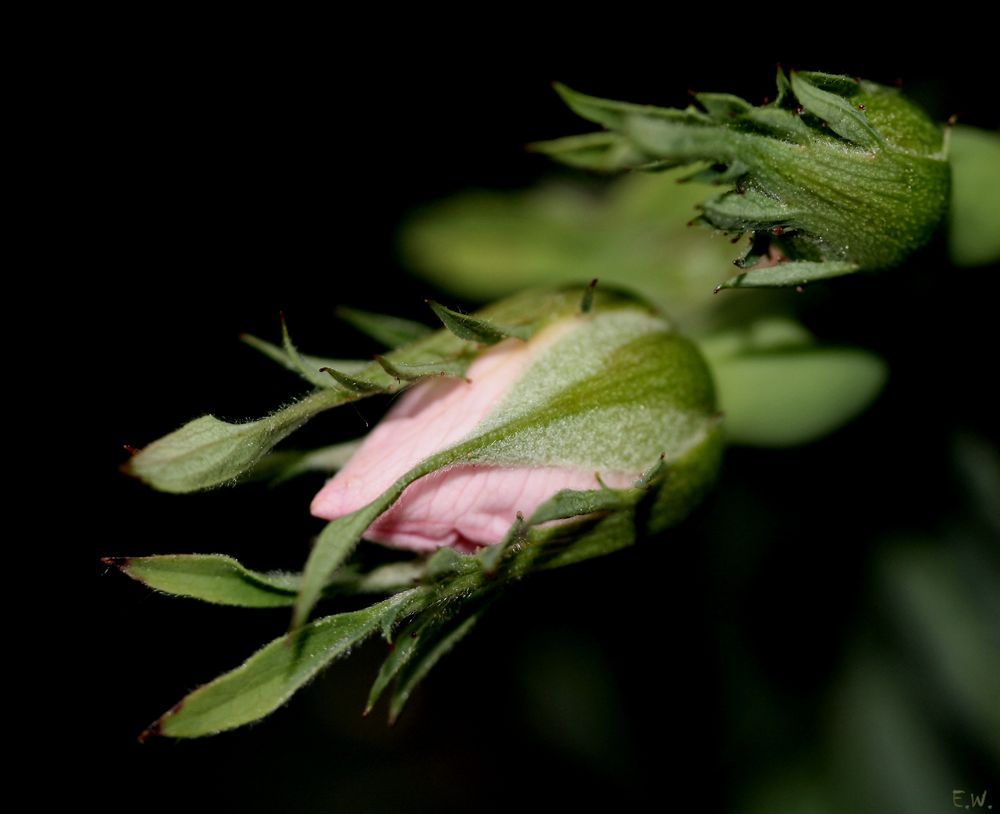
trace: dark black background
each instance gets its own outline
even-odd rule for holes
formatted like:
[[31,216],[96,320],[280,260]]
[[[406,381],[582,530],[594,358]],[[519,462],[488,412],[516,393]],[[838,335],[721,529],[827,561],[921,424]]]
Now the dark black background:
[[[225,551],[255,568],[299,567],[320,524],[306,515],[316,481],[188,496],[157,495],[117,473],[125,444],[140,446],[204,412],[232,420],[260,416],[303,388],[236,340],[242,330],[275,339],[283,310],[300,347],[321,355],[366,355],[375,349],[331,318],[339,303],[424,318],[423,298],[439,294],[401,272],[392,245],[398,219],[415,205],[469,187],[521,187],[551,168],[522,149],[527,141],[589,129],[564,109],[548,84],[555,78],[593,94],[684,106],[689,88],[735,92],[755,101],[773,92],[774,63],[902,82],[939,120],[959,111],[969,122],[995,127],[997,114],[972,57],[877,59],[859,47],[851,57],[723,47],[710,58],[671,54],[668,46],[615,61],[596,46],[588,64],[528,63],[518,40],[490,48],[415,43],[410,50],[345,51],[352,34],[342,31],[330,42],[214,35],[205,41],[139,36],[86,52],[61,82],[66,138],[58,236],[74,270],[60,297],[71,306],[62,352],[85,346],[96,359],[77,380],[79,457],[64,467],[74,486],[72,566],[74,635],[62,667],[68,704],[55,746],[65,769],[86,778],[73,792],[112,810],[161,804],[253,811],[494,811],[529,803],[728,807],[764,757],[730,732],[723,688],[730,643],[719,640],[719,618],[740,618],[739,634],[788,701],[787,714],[806,732],[821,688],[840,657],[840,636],[855,608],[866,543],[859,526],[920,523],[942,497],[915,469],[941,464],[943,435],[916,448],[896,420],[917,385],[885,398],[861,423],[812,448],[780,453],[731,452],[720,492],[677,532],[617,556],[516,587],[457,651],[441,662],[395,729],[386,728],[382,707],[368,720],[359,715],[384,646],[374,641],[334,667],[275,715],[254,727],[197,742],[136,744],[136,734],[187,691],[235,665],[286,627],[286,613],[218,608],[154,595],[100,564],[100,556],[197,551]],[[884,321],[911,328],[919,321],[887,287],[875,288],[869,302],[826,326],[840,338],[860,335],[905,358]],[[301,442],[354,437],[379,416],[380,405],[365,404],[313,422]],[[943,317],[947,329],[987,317],[985,300],[958,292],[943,307],[962,307],[962,318]],[[986,406],[930,397],[962,422],[986,426]],[[830,487],[847,471],[854,479],[850,512],[831,511]],[[978,368],[948,356],[934,365],[958,381]],[[769,757],[799,745],[794,739],[759,746]],[[772,490],[783,490],[782,512],[767,502]],[[860,290],[847,284],[839,306]],[[910,471],[905,484],[886,482]]]

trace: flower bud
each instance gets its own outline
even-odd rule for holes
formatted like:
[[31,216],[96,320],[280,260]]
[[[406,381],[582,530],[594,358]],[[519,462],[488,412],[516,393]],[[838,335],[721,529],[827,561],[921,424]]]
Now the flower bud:
[[779,68],[775,101],[756,107],[731,94],[695,93],[699,108],[667,109],[596,98],[556,86],[568,105],[581,116],[608,128],[608,132],[541,143],[535,147],[567,162],[600,169],[653,168],[700,164],[692,178],[733,186],[731,191],[702,204],[700,221],[718,230],[751,234],[749,248],[735,263],[746,271],[719,287],[796,285],[864,270],[880,270],[898,265],[929,240],[947,208],[950,176],[944,132],[896,89],[846,77],[812,72],[792,72],[789,78]]
[[[555,320],[526,341],[510,337],[479,354],[462,379],[428,379],[408,390],[366,439],[345,467],[321,490],[312,503],[312,514],[331,520],[356,512],[404,480],[410,481],[393,504],[366,530],[367,539],[423,552],[448,545],[463,550],[502,542],[519,516],[527,518],[558,492],[630,488],[662,460],[668,465],[699,454],[713,459],[717,424],[711,377],[696,347],[673,331],[663,318],[636,304],[585,314],[575,314]],[[667,504],[649,523],[655,528],[667,524]],[[710,480],[712,466],[701,475]]]

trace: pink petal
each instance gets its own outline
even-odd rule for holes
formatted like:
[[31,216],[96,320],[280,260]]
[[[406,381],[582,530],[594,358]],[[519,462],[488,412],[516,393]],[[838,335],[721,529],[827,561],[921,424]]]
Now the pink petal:
[[[586,490],[600,488],[594,472],[551,467],[519,468],[460,465],[435,472],[409,486],[396,504],[370,527],[366,536],[370,539],[399,547],[425,551],[450,544],[467,550],[475,546],[496,544],[501,541],[520,512],[527,518],[546,500],[562,489]],[[601,479],[609,486],[620,488],[631,485],[636,478],[632,475],[613,473]]]
[[[418,463],[468,437],[520,376],[531,358],[524,343],[507,339],[479,357],[466,372],[469,380],[431,379],[408,390],[369,435],[347,465],[323,487],[312,502],[311,511],[316,516],[331,520],[366,506]],[[527,518],[538,506],[561,489],[591,489],[599,487],[594,472],[552,467],[495,467],[464,464],[439,470],[411,484],[392,508],[369,527],[366,538],[402,548],[425,551],[449,545],[464,549],[500,542],[520,511]],[[636,475],[601,472],[602,479],[611,487],[629,486]],[[541,344],[533,340],[534,351],[556,338],[555,333]]]

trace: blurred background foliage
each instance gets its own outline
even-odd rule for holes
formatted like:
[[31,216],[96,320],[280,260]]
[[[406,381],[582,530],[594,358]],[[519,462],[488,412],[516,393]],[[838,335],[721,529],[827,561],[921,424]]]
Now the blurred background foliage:
[[[94,293],[103,305],[82,317],[97,346],[115,349],[87,382],[101,402],[78,520],[93,536],[71,556],[89,574],[73,685],[76,765],[100,778],[82,788],[107,808],[200,803],[247,811],[498,811],[528,804],[686,807],[723,812],[932,812],[950,809],[955,788],[1000,795],[1000,472],[995,433],[996,182],[996,106],[964,64],[798,57],[800,66],[895,80],[942,121],[955,112],[993,136],[968,132],[955,180],[973,190],[953,206],[951,229],[904,268],[789,292],[712,292],[738,250],[723,237],[685,226],[703,190],[662,175],[603,179],[559,169],[521,149],[526,142],[582,130],[548,87],[551,70],[489,72],[484,55],[467,54],[443,69],[417,68],[388,88],[305,52],[277,67],[213,56],[153,59],[137,50],[125,60],[95,57],[91,80],[68,79],[82,133],[72,208],[84,214],[76,241],[109,274],[70,281],[67,295]],[[185,691],[236,664],[287,625],[286,613],[209,607],[158,596],[105,571],[98,557],[211,550],[236,555],[252,568],[296,567],[320,525],[306,515],[317,481],[178,497],[152,493],[116,474],[123,443],[139,446],[203,412],[234,420],[262,414],[297,392],[295,381],[235,341],[241,330],[274,339],[283,309],[304,351],[337,357],[377,351],[331,315],[341,303],[432,322],[420,303],[429,295],[464,308],[534,281],[590,278],[636,286],[703,342],[715,368],[734,440],[716,493],[681,527],[623,553],[519,585],[436,670],[394,729],[384,726],[384,709],[359,717],[384,645],[371,641],[260,726],[195,743],[134,743],[134,736]],[[758,98],[773,91],[773,64],[736,55],[704,66],[680,58],[618,73],[559,71],[558,79],[599,95],[684,106],[688,85]],[[316,446],[359,435],[379,414],[366,405],[306,428]]]

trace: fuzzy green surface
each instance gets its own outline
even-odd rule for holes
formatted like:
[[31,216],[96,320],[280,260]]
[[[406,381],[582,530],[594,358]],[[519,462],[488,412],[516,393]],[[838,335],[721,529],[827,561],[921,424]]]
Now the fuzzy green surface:
[[[736,185],[734,190],[703,204],[703,220],[714,228],[770,235],[769,240],[790,260],[855,264],[858,271],[894,267],[929,240],[947,209],[950,177],[942,130],[896,90],[871,83],[820,73],[792,73],[790,80],[779,71],[777,99],[761,108],[724,94],[697,94],[702,109],[671,110],[599,99],[560,87],[559,92],[576,113],[611,130],[609,144],[629,145],[620,165],[656,168],[709,162],[709,169],[697,174],[698,179]],[[571,140],[558,140],[537,147],[561,159],[572,158],[576,148]],[[758,245],[739,264],[749,268],[765,253]],[[763,280],[760,285],[787,285],[789,280]]]

